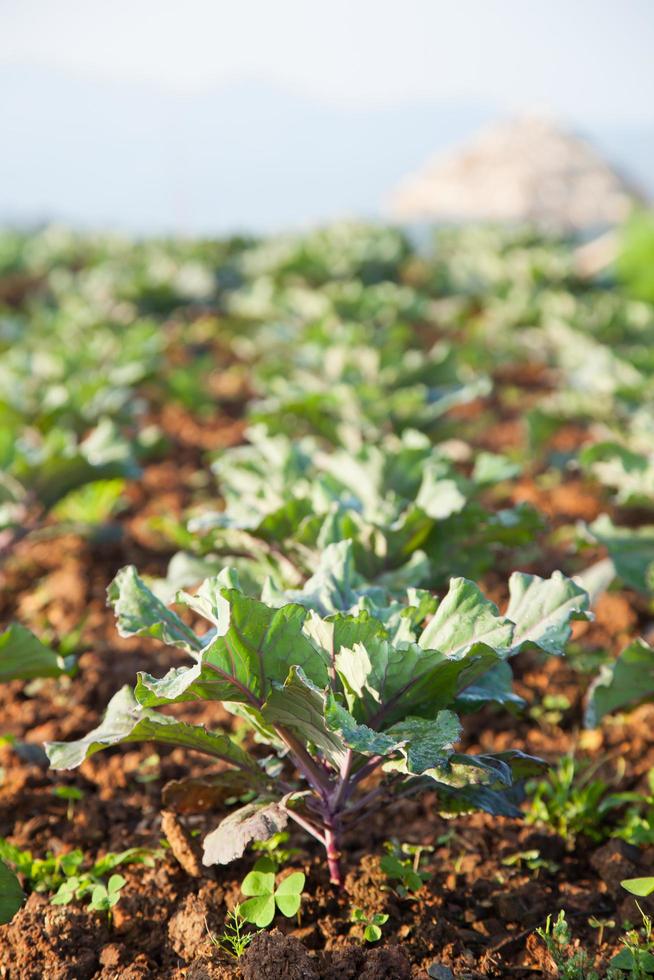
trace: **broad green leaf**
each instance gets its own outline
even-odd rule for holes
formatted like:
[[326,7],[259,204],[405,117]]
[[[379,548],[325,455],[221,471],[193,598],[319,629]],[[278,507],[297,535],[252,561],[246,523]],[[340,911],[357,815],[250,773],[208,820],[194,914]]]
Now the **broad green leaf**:
[[438,470],[428,466],[425,470],[422,483],[417,494],[415,501],[417,507],[434,520],[441,520],[461,511],[465,505],[467,498],[461,490],[457,481],[450,478],[444,479],[438,474]]
[[35,467],[25,480],[25,484],[43,504],[46,508],[50,508],[69,494],[82,486],[101,480],[111,480],[124,477],[135,477],[139,471],[131,462],[119,460],[95,464],[79,452],[74,455],[47,459],[42,465]]
[[108,601],[113,606],[117,621],[118,634],[125,637],[136,635],[153,637],[169,644],[181,647],[196,655],[202,648],[202,642],[188,626],[171,610],[155,597],[138,575],[134,566],[127,566],[120,570],[107,590]]
[[321,616],[328,616],[336,612],[352,610],[361,596],[370,595],[382,601],[384,591],[368,587],[361,587],[361,583],[354,569],[352,542],[347,540],[328,545],[321,554],[318,567],[301,590],[278,590],[269,578],[262,589],[262,601],[277,607],[289,603],[297,603],[315,611]]
[[431,621],[420,636],[419,645],[425,649],[438,650],[451,658],[458,658],[467,652],[475,643],[482,642],[499,652],[506,652],[510,649],[513,633],[513,623],[505,617],[500,616],[495,604],[486,599],[474,583],[462,578],[451,579],[449,591],[440,604]]
[[654,877],[640,877],[642,878],[627,879],[620,882],[621,886],[630,893],[639,897],[647,897],[654,893]]
[[122,875],[118,874],[113,874],[109,879],[107,886],[107,890],[110,894],[114,893],[119,892],[122,887],[126,884],[126,879]]
[[389,641],[379,636],[374,641],[341,648],[335,656],[336,669],[343,685],[350,711],[359,722],[383,718],[384,725],[400,720],[408,714],[418,714],[433,717],[437,711],[452,704],[457,695],[499,662],[503,657],[483,643],[475,643],[455,658],[450,658],[438,650],[426,650],[414,643],[393,647]]
[[284,878],[276,889],[276,896],[297,896],[301,895],[305,885],[306,878],[304,872],[293,872]]
[[211,732],[199,725],[186,723],[143,707],[138,702],[129,686],[125,686],[115,694],[109,703],[103,722],[83,738],[75,741],[46,743],[46,750],[52,767],[58,769],[71,769],[81,764],[84,759],[105,748],[128,742],[152,741],[181,746],[227,761],[250,775],[254,784],[262,780],[261,771],[254,760],[226,735]]
[[473,481],[478,484],[495,484],[512,479],[519,475],[522,469],[521,465],[514,462],[504,455],[487,452],[481,452],[476,455],[472,476]]
[[453,744],[461,738],[462,727],[456,715],[449,710],[441,710],[431,719],[408,717],[392,726],[386,734],[402,743],[401,751],[406,761],[406,772],[421,774],[436,765],[441,758],[450,754]]
[[69,521],[76,524],[91,525],[101,524],[109,520],[120,507],[122,494],[125,487],[125,482],[122,478],[111,480],[96,480],[72,491],[56,504],[52,511],[52,516],[59,521]]
[[284,727],[299,736],[304,744],[311,743],[337,768],[343,763],[346,750],[342,740],[328,726],[325,720],[326,693],[310,682],[300,667],[292,666],[283,686],[274,685],[261,711],[261,715],[267,724]]
[[74,665],[74,657],[62,657],[41,643],[32,632],[19,624],[13,623],[0,636],[0,683],[16,679],[27,680],[36,678],[57,677],[70,672]]
[[275,899],[273,893],[270,893],[253,897],[240,904],[239,909],[245,921],[250,922],[260,929],[264,929],[272,923],[275,913]]
[[1,859],[0,861],[0,925],[8,923],[18,911],[23,902],[24,896],[17,877]]
[[513,676],[510,664],[506,660],[495,666],[489,671],[459,693],[456,702],[456,708],[465,713],[474,711],[486,704],[492,703],[520,708],[524,707],[526,703],[523,698],[513,692]]
[[254,840],[265,841],[285,828],[289,818],[285,809],[278,803],[251,803],[228,815],[218,826],[204,838],[203,865],[226,864],[241,856],[250,842]]
[[275,888],[275,876],[274,872],[265,872],[254,870],[246,875],[241,885],[241,891],[246,896],[250,896],[273,895]]
[[279,910],[285,917],[290,918],[297,914],[301,903],[301,897],[305,882],[305,875],[301,872],[293,872],[281,881],[275,892],[275,898],[276,904]]
[[610,965],[615,969],[624,970],[632,977],[637,976],[650,975],[654,974],[654,955],[645,949],[624,948],[610,960]]
[[238,587],[238,577],[233,569],[225,568],[218,575],[208,578],[203,582],[196,593],[192,595],[180,590],[176,595],[175,600],[178,604],[187,606],[213,624],[216,629],[217,635],[224,635],[228,628],[230,620],[230,606],[228,601],[222,594],[223,590],[232,588],[240,591]]
[[549,580],[519,572],[512,573],[509,582],[510,599],[506,616],[516,624],[512,642],[512,650],[517,652],[524,643],[531,642],[550,654],[562,654],[571,634],[570,620],[590,619],[588,594],[572,580],[555,571]]
[[607,515],[602,515],[589,525],[588,530],[594,539],[605,546],[619,576],[626,585],[638,591],[646,593],[654,591],[654,526],[645,525],[635,528],[615,526]]
[[605,715],[618,710],[635,706],[645,700],[654,700],[654,649],[642,639],[636,639],[623,650],[614,663],[603,665],[588,692],[585,722],[588,727],[596,727]]
[[220,596],[225,603],[221,628],[202,650],[196,666],[189,668],[172,668],[161,680],[141,673],[136,691],[139,702],[151,706],[183,700],[217,700],[239,702],[259,707],[271,691],[273,682],[284,683],[291,665],[296,664],[302,668],[309,680],[321,688],[327,685],[327,658],[302,631],[308,611],[300,605],[288,605],[275,609],[234,589],[223,589]]
[[543,761],[514,749],[501,753],[473,756],[454,753],[443,765],[426,773],[433,781],[445,809],[451,812],[465,812],[476,809],[481,809],[492,814],[518,817],[522,814],[517,804],[525,797],[520,785],[513,785],[528,777],[541,774],[548,766]]
[[364,755],[385,755],[396,749],[399,744],[398,740],[383,733],[377,732],[365,725],[357,723],[351,714],[330,694],[327,701],[325,716],[331,730],[338,733],[342,745],[353,749],[357,752]]

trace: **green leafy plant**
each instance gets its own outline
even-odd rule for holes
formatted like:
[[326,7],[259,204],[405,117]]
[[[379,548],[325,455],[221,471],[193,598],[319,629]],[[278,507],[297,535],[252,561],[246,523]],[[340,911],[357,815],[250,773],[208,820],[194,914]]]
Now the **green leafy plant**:
[[611,831],[605,824],[605,813],[615,805],[606,781],[592,778],[594,770],[591,766],[583,770],[572,755],[567,755],[542,779],[537,782],[531,782],[528,787],[529,807],[527,814],[527,822],[544,824],[564,839],[568,848],[573,850],[577,836],[582,834],[598,842]]
[[552,922],[552,916],[548,915],[544,927],[540,927],[535,931],[544,944],[555,965],[561,980],[600,980],[600,976],[590,965],[588,955],[583,949],[574,949],[570,928],[565,913],[562,909],[556,919]]
[[[266,840],[293,820],[325,846],[331,881],[341,885],[341,843],[344,831],[382,805],[391,786],[394,796],[436,789],[444,809],[484,809],[494,813],[518,814],[519,781],[542,771],[544,763],[517,750],[473,756],[454,751],[461,730],[456,710],[472,711],[487,703],[514,703],[508,659],[528,643],[550,653],[561,653],[570,633],[569,619],[586,616],[587,598],[583,590],[557,572],[550,580],[515,572],[509,583],[511,598],[504,617],[472,582],[456,578],[438,607],[432,597],[411,593],[406,604],[391,600],[380,591],[357,590],[350,577],[347,541],[325,553],[325,563],[303,588],[288,595],[267,589],[265,602],[243,593],[232,570],[206,581],[196,595],[178,594],[177,601],[209,620],[213,627],[201,637],[153,595],[132,567],[120,572],[109,591],[121,635],[149,635],[188,651],[193,666],[172,668],[162,679],[141,672],[135,690],[125,687],[112,698],[104,722],[86,737],[70,743],[50,743],[46,748],[54,768],[74,768],[93,752],[122,742],[157,741],[196,749],[229,766],[211,777],[213,802],[254,789],[256,798],[224,819],[204,840],[204,860],[207,865],[235,860],[252,840]],[[232,712],[245,719],[279,759],[260,762],[225,733],[185,723],[156,711],[157,706],[190,700],[220,701]],[[176,799],[197,791],[197,781],[176,783]],[[383,777],[375,787],[361,791],[362,780],[377,772]],[[428,609],[432,619],[423,626]]]
[[350,921],[363,926],[363,937],[366,942],[373,943],[379,941],[382,935],[382,927],[389,920],[389,915],[384,913],[377,913],[370,915],[366,915],[363,910],[357,907],[351,908]]
[[85,795],[84,791],[77,787],[73,786],[57,786],[52,789],[53,795],[60,799],[67,801],[67,806],[66,817],[69,822],[73,819],[75,807],[75,803],[83,799]]
[[[651,918],[642,911],[639,906],[643,921],[642,930],[632,929],[621,940],[624,947],[611,961],[611,969],[625,971],[631,976],[643,980],[654,974],[654,938]],[[654,888],[654,879],[635,879],[628,882],[631,887],[626,888],[634,894],[641,894],[645,891],[648,895]],[[649,881],[651,888],[647,893],[647,885],[642,883]],[[627,887],[627,882],[622,882],[623,887]]]
[[298,848],[291,848],[282,846],[288,842],[290,836],[288,832],[283,831],[276,834],[273,834],[271,838],[265,841],[254,841],[251,846],[253,851],[262,852],[275,868],[277,870],[301,852]]
[[554,874],[558,870],[559,865],[552,861],[541,857],[540,851],[536,849],[532,849],[524,851],[517,852],[502,859],[502,864],[507,867],[526,867],[528,870],[536,872],[535,877],[537,877],[542,869]]
[[616,806],[626,805],[626,810],[620,818],[614,831],[613,836],[620,838],[635,846],[643,847],[652,845],[654,841],[654,768],[647,775],[648,790],[644,793],[634,792],[626,792],[615,794],[614,798]]
[[442,583],[450,573],[473,575],[488,567],[500,549],[530,542],[541,521],[527,505],[491,512],[481,505],[479,497],[502,471],[496,456],[481,454],[471,477],[463,476],[445,450],[433,445],[424,434],[409,429],[400,436],[387,435],[380,444],[367,443],[355,449],[336,448],[327,453],[315,439],[291,440],[282,434],[272,435],[261,425],[249,429],[249,444],[224,451],[213,465],[226,506],[221,512],[202,510],[188,523],[188,532],[179,526],[164,525],[180,545],[203,554],[217,553],[231,561],[254,582],[269,574],[290,586],[297,585],[314,570],[324,548],[336,542],[350,540],[355,572],[371,584],[379,579],[386,587]]
[[88,873],[80,876],[71,876],[64,881],[51,901],[51,904],[60,905],[67,905],[76,900],[88,898],[88,908],[93,911],[105,912],[110,919],[111,911],[119,901],[122,889],[126,883],[126,879],[120,874],[112,874],[106,883],[98,882],[97,876]]
[[103,911],[109,913],[112,908],[119,902],[121,890],[126,883],[126,879],[120,874],[115,874],[110,876],[106,885],[102,884],[94,887],[90,897],[89,908],[95,911]]
[[29,891],[52,894],[51,904],[64,905],[87,898],[91,908],[106,911],[110,910],[117,902],[124,880],[121,875],[110,875],[118,866],[130,864],[142,864],[151,868],[162,852],[145,848],[133,847],[121,852],[110,852],[98,858],[89,866],[85,867],[86,862],[84,854],[80,849],[57,855],[48,853],[45,858],[34,858],[31,851],[21,849],[0,838],[0,863],[21,877]]
[[301,872],[293,872],[276,884],[276,868],[269,858],[263,858],[256,862],[254,869],[246,876],[241,885],[241,891],[248,899],[240,905],[240,914],[245,921],[250,922],[260,928],[266,928],[273,920],[276,909],[289,919],[299,913],[301,898],[305,883],[305,875]]
[[423,884],[431,877],[430,873],[420,870],[420,862],[422,854],[427,850],[434,850],[425,846],[400,844],[396,841],[390,841],[385,843],[387,854],[382,857],[380,863],[381,869],[389,880],[399,882],[395,889],[401,898],[410,893],[419,891]]
[[259,930],[245,930],[246,920],[242,914],[240,904],[236,904],[226,915],[223,932],[218,939],[209,931],[209,935],[212,943],[233,959],[239,960]]
[[605,930],[615,928],[615,920],[611,919],[593,917],[588,918],[588,922],[591,927],[598,930],[597,945],[602,946],[604,935]]
[[[37,447],[16,433],[6,447],[0,444],[0,562],[8,557],[18,542],[29,534],[43,531],[45,519],[49,514],[59,517],[62,522],[73,522],[76,530],[81,533],[89,526],[103,522],[115,511],[123,484],[122,477],[135,477],[139,472],[129,442],[123,438],[114,423],[105,417],[82,442],[78,440],[75,433],[64,429],[51,431],[41,437]],[[50,524],[47,533],[54,533],[56,525]]]

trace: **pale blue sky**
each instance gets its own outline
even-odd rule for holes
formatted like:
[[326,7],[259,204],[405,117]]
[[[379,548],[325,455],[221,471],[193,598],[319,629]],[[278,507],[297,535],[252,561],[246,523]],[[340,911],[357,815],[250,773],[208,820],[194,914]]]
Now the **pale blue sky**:
[[469,139],[482,124],[516,111],[545,110],[593,138],[604,153],[654,190],[654,0],[227,0],[0,0],[0,117],[4,141],[0,162],[0,222],[60,221],[92,227],[118,227],[133,231],[215,232],[236,229],[266,230],[321,221],[344,214],[379,216],[394,186],[433,154]]
[[420,98],[484,100],[507,109],[540,104],[568,117],[598,121],[640,122],[654,118],[654,0],[347,0],[80,0],[0,0],[0,63],[55,66],[127,81],[148,80],[178,90],[199,89],[223,81],[253,76],[274,81],[329,100],[379,105]]

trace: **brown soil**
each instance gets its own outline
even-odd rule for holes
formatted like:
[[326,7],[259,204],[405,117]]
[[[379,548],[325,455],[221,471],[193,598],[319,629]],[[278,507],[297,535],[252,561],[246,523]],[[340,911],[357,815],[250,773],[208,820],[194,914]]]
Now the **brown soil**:
[[[0,735],[13,735],[19,742],[0,746],[0,835],[37,856],[81,848],[89,858],[135,845],[157,848],[163,838],[169,846],[152,868],[130,864],[119,869],[128,881],[111,920],[80,905],[53,907],[44,896],[32,893],[12,923],[0,928],[0,976],[8,980],[163,980],[272,977],[376,980],[433,977],[539,977],[552,968],[532,929],[564,907],[575,935],[593,950],[598,939],[588,917],[615,918],[618,927],[607,930],[598,958],[603,964],[618,947],[619,924],[634,911],[619,884],[622,877],[653,873],[654,854],[579,837],[572,851],[555,834],[512,820],[473,813],[450,822],[439,815],[435,793],[413,802],[388,799],[378,812],[346,841],[347,885],[340,895],[329,884],[323,856],[303,834],[292,832],[291,845],[300,849],[290,865],[306,870],[307,883],[300,921],[276,918],[277,929],[257,936],[239,963],[217,946],[228,912],[239,899],[239,883],[252,864],[251,856],[226,868],[205,870],[199,862],[194,832],[216,824],[223,812],[181,818],[162,807],[162,786],[169,780],[203,772],[208,765],[179,750],[126,747],[92,757],[77,771],[61,775],[48,770],[37,747],[44,739],[77,737],[96,724],[109,697],[142,667],[157,673],[170,666],[171,652],[142,639],[120,640],[105,604],[105,589],[119,567],[131,561],[147,574],[163,574],[172,550],[149,530],[152,515],[180,515],[191,499],[192,474],[201,466],[202,450],[239,439],[243,423],[233,419],[197,423],[177,411],[162,416],[176,445],[174,462],[154,462],[128,491],[129,508],[120,518],[121,537],[104,544],[70,536],[48,541],[24,540],[0,574],[0,622],[16,618],[56,643],[82,623],[79,675],[72,680],[0,686]],[[578,743],[585,681],[568,662],[527,655],[515,665],[518,692],[537,705],[545,694],[565,694],[570,706],[559,720],[490,712],[468,719],[465,746],[490,750],[522,748],[554,761]],[[629,778],[620,788],[637,788],[654,762],[654,709],[645,709],[580,739],[610,779],[616,759],[627,759]],[[597,608],[595,624],[576,626],[575,643],[590,651],[605,648],[614,652],[648,625],[649,610],[631,592],[604,595]],[[558,524],[595,517],[601,506],[597,489],[574,478],[545,493],[527,478],[516,487],[515,498],[534,503]],[[432,876],[416,897],[401,898],[391,890],[378,865],[384,842],[392,836],[433,847],[424,864]],[[354,904],[369,914],[384,910],[389,916],[379,946],[365,945],[349,914]],[[568,560],[565,553],[551,550],[544,539],[533,569],[544,574]],[[229,724],[229,716],[206,706],[188,705],[180,714],[212,724]],[[517,420],[506,419],[486,443],[500,450],[516,437]],[[52,794],[59,785],[77,786],[85,795],[67,819],[67,802]],[[548,865],[535,872],[504,859],[534,849]],[[501,602],[504,585],[490,582]]]

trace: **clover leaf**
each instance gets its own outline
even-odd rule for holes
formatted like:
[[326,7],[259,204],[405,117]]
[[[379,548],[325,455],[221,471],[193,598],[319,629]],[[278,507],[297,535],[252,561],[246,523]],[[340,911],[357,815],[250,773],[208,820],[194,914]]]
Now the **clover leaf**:
[[266,928],[273,920],[276,908],[287,918],[293,917],[300,908],[302,892],[305,884],[305,875],[301,872],[293,872],[285,878],[276,887],[276,877],[273,863],[266,857],[256,863],[255,868],[242,880],[241,891],[246,896],[250,896],[240,906],[241,914],[245,920],[261,928]]

